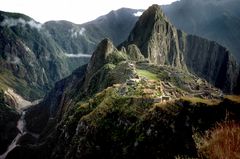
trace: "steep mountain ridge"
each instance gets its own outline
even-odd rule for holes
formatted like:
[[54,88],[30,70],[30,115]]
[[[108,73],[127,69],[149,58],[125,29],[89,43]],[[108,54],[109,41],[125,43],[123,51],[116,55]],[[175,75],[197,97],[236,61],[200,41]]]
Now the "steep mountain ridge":
[[51,36],[45,28],[41,24],[26,16],[21,14],[13,13],[0,12],[0,51],[1,55],[0,57],[1,85],[3,89],[7,89],[9,87],[15,90],[19,94],[26,98],[26,99],[31,100],[42,98],[47,91],[52,88],[55,82],[65,77],[71,73],[71,71],[80,65],[85,63],[88,61],[84,58],[76,60],[66,56],[59,45],[53,40]]
[[[127,59],[127,55],[118,51],[109,39],[104,39],[98,46],[88,64],[80,67],[73,72],[71,76],[56,83],[55,87],[46,97],[44,101],[33,107],[29,109],[28,113],[26,115],[26,119],[28,122],[28,127],[30,131],[40,133],[49,121],[47,121],[51,118],[56,118],[60,120],[63,113],[68,109],[69,105],[71,105],[75,98],[88,98],[100,91],[116,83],[120,83],[125,82],[125,80],[131,77],[134,77],[135,75],[132,69],[125,62],[121,63],[121,61],[125,61]],[[119,75],[120,72],[124,72],[123,74]],[[41,124],[36,124],[37,123],[43,123]]]
[[184,69],[196,74],[201,77],[206,79],[214,85],[222,89],[227,92],[232,92],[237,85],[237,81],[239,69],[239,66],[227,49],[213,41],[209,41],[205,39],[195,36],[187,34],[181,31],[176,29],[167,19],[158,5],[153,5],[146,11],[143,14],[139,19],[134,28],[130,34],[128,40],[120,46],[126,46],[130,44],[134,44],[139,47],[141,53],[153,63],[159,65],[168,65],[182,69]]
[[[49,88],[55,81],[60,79],[67,75],[68,71],[64,66],[68,66],[63,60],[63,58],[59,54],[61,51],[51,39],[46,34],[43,30],[41,31],[34,25],[41,25],[31,19],[22,19],[26,16],[21,15],[9,17],[4,12],[1,12],[1,27],[0,25],[1,43],[0,47],[1,53],[1,64],[2,76],[7,79],[9,74],[20,81],[22,81],[16,84],[8,83],[7,84],[8,80],[1,82],[8,86],[12,86],[19,93],[30,99],[38,98],[42,96]],[[25,93],[22,88],[27,91]],[[62,72],[59,71],[61,67]],[[4,77],[5,73],[7,75]]]
[[[141,10],[123,8],[119,10],[110,12],[109,14],[100,17],[93,21],[84,24],[78,25],[65,21],[51,21],[44,24],[41,24],[35,21],[31,18],[22,14],[16,13],[0,12],[1,42],[0,46],[1,52],[1,88],[6,89],[10,87],[17,93],[27,99],[32,100],[40,98],[51,88],[52,88],[55,82],[70,74],[76,68],[87,63],[92,53],[103,38],[108,37],[114,40],[114,43],[118,44],[124,40],[134,25],[138,18],[134,14]],[[115,32],[119,26],[123,29]]]
[[239,18],[240,14],[239,9],[240,11],[240,4],[238,0],[182,0],[173,3],[169,5],[163,5],[162,8],[164,12],[169,19],[177,28],[182,30],[188,33],[200,36],[208,39],[216,41],[230,50],[236,58],[238,62],[240,59],[240,52],[239,54],[240,46],[239,48],[240,38],[239,40],[240,34],[239,30],[240,26],[240,20]]
[[[53,159],[68,158],[136,158],[176,158],[180,157],[193,158],[198,157],[198,147],[199,141],[193,137],[202,134],[214,127],[214,125],[227,119],[239,121],[239,106],[240,102],[238,96],[224,96],[222,92],[206,81],[190,73],[209,75],[206,79],[216,85],[219,79],[224,90],[237,89],[235,81],[239,81],[238,70],[236,63],[227,50],[218,44],[191,35],[187,35],[174,27],[166,20],[164,15],[157,5],[153,5],[141,16],[128,40],[117,48],[113,44],[109,39],[105,39],[100,42],[93,54],[88,64],[77,69],[68,77],[56,83],[55,87],[45,98],[42,102],[33,107],[29,108],[26,114],[27,129],[35,133],[40,133],[39,138],[33,137],[35,142],[30,139],[22,142],[7,155],[7,159],[22,158],[49,158]],[[204,61],[195,64],[199,59]],[[213,78],[215,72],[218,79]],[[222,68],[223,74],[219,73]],[[223,53],[218,56],[218,52]],[[210,59],[208,64],[206,59]],[[196,66],[200,63],[199,68]]]
[[80,54],[78,53],[91,54],[95,50],[98,43],[102,41],[104,38],[108,38],[112,40],[115,45],[117,45],[124,41],[127,37],[130,31],[138,19],[138,16],[133,15],[138,12],[142,12],[143,10],[132,9],[128,8],[122,8],[118,10],[113,11],[94,20],[83,24],[75,24],[70,22],[64,21],[50,21],[43,24],[44,26],[49,32],[55,41],[62,47],[65,52],[73,54]]
[[[36,145],[22,144],[9,153],[8,158],[13,158],[17,156],[25,159],[34,157],[39,158],[93,158],[97,157],[102,158],[145,158],[161,156],[161,158],[173,158],[179,155],[191,157],[197,157],[196,141],[192,138],[195,133],[202,132],[211,128],[216,122],[220,122],[226,118],[226,111],[231,112],[232,117],[237,117],[239,113],[237,107],[239,103],[220,98],[221,91],[215,88],[203,80],[183,70],[167,66],[156,66],[149,63],[145,60],[133,61],[131,59],[130,53],[118,51],[114,46],[110,40],[106,39],[99,44],[88,65],[83,66],[76,70],[71,76],[58,82],[50,94],[46,97],[44,101],[36,106],[29,109],[26,115],[27,125],[28,129],[37,133],[42,132],[40,136],[39,141]],[[212,113],[219,114],[213,117]],[[204,92],[202,98],[200,92]],[[119,54],[125,55],[120,58]],[[178,99],[183,96],[186,98]],[[163,102],[160,97],[164,98]]]

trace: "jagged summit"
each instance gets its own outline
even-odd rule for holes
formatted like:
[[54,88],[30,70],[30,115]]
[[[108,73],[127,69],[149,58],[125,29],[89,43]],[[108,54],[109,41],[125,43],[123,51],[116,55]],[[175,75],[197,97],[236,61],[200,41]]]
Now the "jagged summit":
[[94,72],[95,71],[105,64],[108,61],[106,61],[108,56],[115,51],[117,51],[117,49],[116,49],[111,41],[112,40],[105,38],[107,39],[102,40],[98,45],[97,48],[92,55],[92,56],[88,65],[88,66],[87,70],[90,71]]
[[169,65],[180,68],[186,68],[185,63],[183,63],[183,56],[180,51],[177,36],[177,29],[173,27],[164,15],[164,14],[158,5],[153,5],[147,9],[139,19],[134,28],[130,34],[127,43],[130,44],[135,44],[138,46],[145,58],[149,58],[152,63],[163,65]]
[[153,19],[154,18],[156,20],[160,18],[166,18],[162,10],[159,5],[155,4],[154,4],[148,8],[140,17],[139,21],[140,21],[145,18],[149,18]]

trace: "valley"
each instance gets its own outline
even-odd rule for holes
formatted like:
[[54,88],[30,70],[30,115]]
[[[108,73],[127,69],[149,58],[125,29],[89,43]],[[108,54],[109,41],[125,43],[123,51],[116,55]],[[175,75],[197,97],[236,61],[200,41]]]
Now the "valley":
[[[178,21],[173,20],[172,24],[166,15],[173,15],[168,6],[152,5],[138,17],[134,14],[143,10],[123,8],[109,13],[94,20],[83,24],[76,24],[66,21],[50,21],[42,24],[25,15],[16,13],[0,12],[0,131],[0,159],[76,159],[109,158],[113,159],[126,158],[138,158],[142,159],[153,158],[172,159],[181,158],[224,158],[217,153],[219,148],[222,152],[229,151],[227,158],[234,158],[240,155],[240,150],[232,148],[226,150],[224,146],[213,147],[234,138],[238,148],[240,121],[240,66],[234,54],[226,48],[214,41],[186,33],[173,25]],[[234,128],[229,136],[222,138],[213,134],[224,128],[229,126]],[[170,7],[174,7],[188,0],[181,0],[181,2],[176,2]]]

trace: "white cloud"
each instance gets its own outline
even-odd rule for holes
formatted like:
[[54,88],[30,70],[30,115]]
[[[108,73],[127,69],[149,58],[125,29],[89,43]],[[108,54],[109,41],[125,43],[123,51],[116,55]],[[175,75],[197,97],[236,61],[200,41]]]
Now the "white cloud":
[[74,28],[70,30],[71,36],[73,38],[78,38],[76,37],[84,35],[84,32],[87,30],[84,28],[80,28],[80,30],[77,28],[74,29]]
[[139,11],[133,14],[133,15],[137,17],[141,16],[143,13],[144,12]]
[[66,20],[71,21],[77,23],[81,23],[89,21],[94,19],[111,11],[111,10],[115,10],[124,7],[139,9],[144,9],[148,8],[151,4],[168,4],[177,0],[130,0],[132,1],[126,0],[89,0],[85,1],[75,0],[43,0],[39,1],[29,0],[0,0],[0,10],[3,10],[13,12],[18,12],[26,14],[32,17],[36,20],[41,22],[45,22],[51,20]]
[[64,53],[64,55],[70,58],[81,58],[82,57],[89,58],[93,55],[78,53],[80,54],[72,54]]
[[16,19],[12,18],[5,17],[3,21],[2,21],[0,25],[2,26],[6,26],[10,27],[20,25],[24,26],[28,24],[30,27],[38,29],[38,30],[42,28],[40,27],[42,27],[40,23],[37,23],[34,21],[33,20],[27,21],[21,18]]
[[85,28],[81,28],[79,32],[80,35],[83,35],[86,30]]
[[42,25],[39,23],[34,22],[36,21],[30,20],[32,21],[28,21],[27,24],[28,24],[33,28],[41,29]]

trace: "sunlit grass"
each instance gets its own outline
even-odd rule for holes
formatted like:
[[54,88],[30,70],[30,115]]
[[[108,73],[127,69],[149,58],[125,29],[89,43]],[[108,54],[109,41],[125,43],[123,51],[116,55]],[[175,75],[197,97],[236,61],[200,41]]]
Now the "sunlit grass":
[[158,80],[157,74],[152,73],[146,70],[138,69],[136,70],[138,75],[144,77],[145,77],[151,80]]
[[199,103],[203,103],[209,105],[216,105],[220,103],[221,101],[217,99],[206,99],[194,97],[181,97],[182,100],[188,101],[194,104]]
[[232,101],[239,103],[240,103],[240,96],[234,95],[226,95],[225,98]]
[[203,139],[202,144],[200,147],[200,154],[203,158],[218,159],[235,159],[240,158],[240,126],[238,123],[232,122],[225,122],[221,124],[220,124],[209,132],[209,134],[204,138]]

